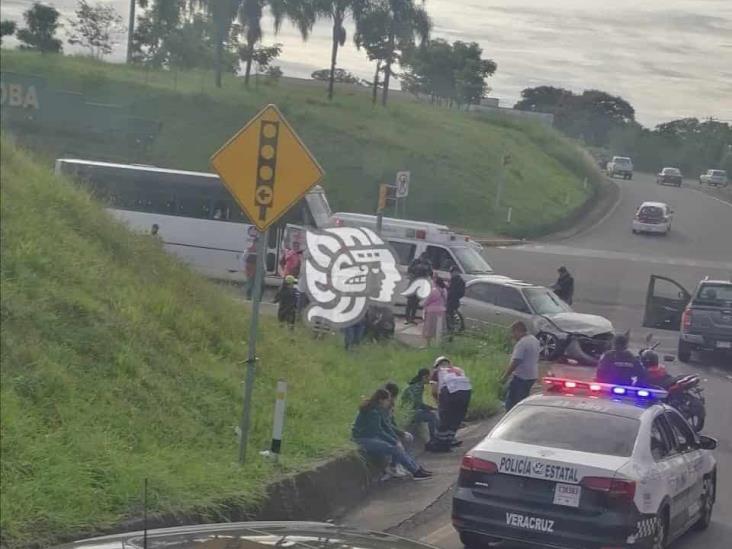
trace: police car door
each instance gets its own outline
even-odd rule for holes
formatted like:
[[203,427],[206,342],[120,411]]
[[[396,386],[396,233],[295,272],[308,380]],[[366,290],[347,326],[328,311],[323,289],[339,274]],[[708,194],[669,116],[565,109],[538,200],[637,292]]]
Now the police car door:
[[703,487],[704,457],[699,447],[693,432],[683,417],[675,410],[669,409],[665,414],[674,436],[678,454],[684,457],[684,465],[680,480],[682,484],[685,516],[679,522],[679,529],[683,531],[695,521],[701,508]]
[[686,469],[686,461],[683,455],[677,451],[675,439],[671,428],[663,413],[659,413],[654,419],[651,428],[651,453],[656,465],[654,473],[648,480],[651,491],[656,493],[660,502],[666,497],[669,507],[669,529],[673,531],[677,530],[680,524],[684,522],[686,514],[685,505],[684,481],[682,479]]

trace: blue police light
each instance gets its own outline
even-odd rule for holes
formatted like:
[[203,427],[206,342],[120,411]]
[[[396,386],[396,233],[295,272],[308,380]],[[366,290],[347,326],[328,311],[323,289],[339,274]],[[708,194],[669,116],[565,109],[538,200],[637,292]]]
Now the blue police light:
[[625,387],[613,387],[612,390],[613,393],[619,395],[624,395],[628,392],[627,391]]
[[637,396],[646,398],[651,396],[651,394],[648,390],[642,389],[637,391]]
[[548,393],[560,393],[568,395],[579,395],[583,394],[595,397],[612,397],[635,398],[646,401],[651,401],[654,399],[662,399],[666,398],[668,394],[665,390],[653,388],[640,388],[632,386],[609,384],[593,381],[586,381],[550,376],[546,376],[543,380],[544,390]]

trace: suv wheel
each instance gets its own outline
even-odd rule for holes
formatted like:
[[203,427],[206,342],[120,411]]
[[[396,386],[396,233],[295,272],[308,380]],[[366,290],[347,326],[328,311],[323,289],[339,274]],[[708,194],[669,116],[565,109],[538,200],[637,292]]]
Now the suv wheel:
[[560,353],[560,344],[558,338],[553,334],[545,332],[541,332],[536,336],[540,343],[540,356],[543,360],[552,361],[559,357]]
[[684,363],[688,363],[691,359],[692,348],[688,343],[682,340],[679,340],[678,345],[678,350],[677,355],[680,361]]

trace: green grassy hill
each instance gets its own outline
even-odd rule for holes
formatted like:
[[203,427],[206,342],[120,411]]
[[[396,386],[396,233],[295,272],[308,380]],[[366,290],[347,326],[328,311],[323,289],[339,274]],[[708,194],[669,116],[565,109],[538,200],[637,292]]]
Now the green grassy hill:
[[[374,212],[378,183],[393,181],[396,170],[409,169],[413,176],[407,211],[408,217],[446,223],[481,233],[498,232],[520,236],[535,236],[555,226],[585,202],[593,190],[582,185],[586,176],[592,184],[600,175],[575,146],[551,129],[514,118],[457,112],[410,101],[394,101],[388,108],[372,107],[367,93],[341,88],[334,102],[327,102],[324,90],[305,82],[284,81],[278,85],[245,89],[240,80],[228,75],[221,90],[212,87],[212,74],[203,72],[171,73],[96,62],[82,58],[7,51],[3,51],[3,71],[43,77],[49,88],[84,93],[85,100],[128,107],[133,115],[162,121],[162,132],[145,158],[133,158],[122,147],[105,144],[104,140],[90,134],[86,140],[57,129],[17,137],[52,157],[62,154],[73,154],[92,158],[153,163],[164,167],[207,170],[209,156],[266,103],[277,103],[328,173],[324,182],[335,210]],[[492,205],[499,178],[501,159],[508,152],[513,160],[507,170],[503,204],[514,209],[512,225],[505,224],[506,210],[494,215]]]
[[[47,545],[60,536],[91,531],[141,513],[140,491],[144,477],[149,477],[152,511],[212,510],[224,501],[254,504],[267,482],[286,472],[304,468],[317,459],[350,449],[349,430],[359,399],[390,378],[403,384],[418,368],[430,363],[437,351],[415,351],[395,345],[365,346],[350,354],[343,352],[339,338],[316,342],[304,331],[287,332],[265,317],[261,324],[251,452],[244,470],[236,465],[237,442],[234,431],[239,419],[248,319],[242,305],[221,289],[195,275],[160,249],[158,241],[131,233],[111,219],[87,194],[67,180],[57,178],[4,137],[0,149],[1,178],[0,361],[0,439],[1,443],[0,546]],[[469,371],[475,386],[472,413],[485,412],[495,405],[495,380],[506,355],[486,343],[444,349]],[[278,469],[260,459],[256,452],[269,446],[275,382],[281,377],[289,383],[283,459]]]

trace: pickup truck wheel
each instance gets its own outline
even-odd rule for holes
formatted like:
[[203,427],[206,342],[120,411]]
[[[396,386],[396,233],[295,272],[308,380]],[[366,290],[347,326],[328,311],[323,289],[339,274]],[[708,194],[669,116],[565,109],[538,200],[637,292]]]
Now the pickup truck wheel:
[[678,346],[677,355],[680,361],[684,363],[688,363],[691,359],[691,355],[692,351],[691,346],[683,340],[679,340]]

